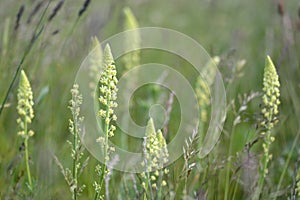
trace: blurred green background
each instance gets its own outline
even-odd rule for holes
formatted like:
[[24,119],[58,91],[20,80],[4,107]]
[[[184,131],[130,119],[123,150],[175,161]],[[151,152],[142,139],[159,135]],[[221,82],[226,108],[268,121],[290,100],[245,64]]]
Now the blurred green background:
[[[136,17],[140,27],[162,27],[176,30],[190,36],[201,44],[211,56],[221,56],[219,68],[225,81],[228,107],[233,100],[238,101],[238,95],[252,91],[261,91],[264,65],[266,54],[271,56],[278,71],[281,83],[281,93],[280,122],[275,130],[276,140],[272,146],[272,151],[274,159],[271,165],[269,185],[277,185],[279,177],[275,175],[281,173],[299,129],[299,89],[300,19],[298,7],[299,1],[273,1],[205,0],[194,0],[182,1],[178,0],[160,1],[154,0],[92,1],[85,12],[78,18],[78,13],[85,1],[76,1],[66,0],[56,16],[49,21],[49,17],[59,1],[47,1],[29,0],[25,1],[3,0],[0,3],[0,103],[3,100],[19,63],[35,31],[43,27],[41,35],[37,38],[22,67],[26,72],[31,82],[35,100],[35,117],[32,127],[36,134],[30,142],[30,149],[32,160],[32,170],[40,185],[39,197],[46,197],[50,199],[66,199],[65,192],[69,190],[53,160],[54,153],[64,163],[70,162],[69,147],[65,141],[71,137],[68,131],[68,120],[71,116],[67,107],[70,96],[69,92],[80,64],[89,52],[91,37],[96,35],[101,41],[124,30],[124,15],[122,11],[124,7],[129,6]],[[22,162],[19,149],[22,139],[17,134],[16,91],[17,93],[18,78],[10,93],[0,118],[0,198],[11,190],[10,183],[22,174]],[[256,99],[249,107],[244,117],[247,122],[240,124],[232,132],[232,122],[234,118],[234,112],[230,107],[222,136],[213,153],[218,166],[228,155],[228,146],[231,140],[233,145],[232,156],[237,152],[243,153],[245,144],[257,134],[255,127],[260,111],[260,100]],[[292,155],[292,161],[289,163],[281,191],[284,199],[289,195],[288,189],[295,183],[299,145],[297,145]],[[141,62],[158,62],[173,65],[180,62],[179,58],[149,52],[141,58]],[[94,192],[92,186],[95,160],[90,159],[91,166],[82,174],[82,181],[89,185],[83,193],[83,198],[90,198]],[[240,59],[246,61],[241,77],[235,77],[237,63]],[[212,199],[222,199],[223,189],[221,178],[219,184]],[[237,199],[245,198],[245,191],[240,183]],[[23,4],[24,11],[16,28],[17,14]],[[44,14],[44,18],[39,22],[47,5],[50,6]],[[258,144],[252,151],[256,152],[261,150]],[[42,1],[40,9],[34,13],[35,8]],[[134,111],[138,119],[142,112]],[[275,186],[269,193],[277,191]]]

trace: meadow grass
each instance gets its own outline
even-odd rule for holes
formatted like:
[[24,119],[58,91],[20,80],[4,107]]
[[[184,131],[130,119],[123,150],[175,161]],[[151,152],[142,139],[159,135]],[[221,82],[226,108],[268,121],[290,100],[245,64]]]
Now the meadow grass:
[[[132,2],[126,1],[58,1],[1,2],[0,15],[4,20],[0,27],[0,78],[0,172],[0,199],[298,199],[300,194],[299,177],[299,115],[300,111],[299,80],[300,73],[299,66],[299,29],[298,2],[294,0],[284,3],[249,1],[176,1],[172,3],[157,0]],[[125,173],[113,169],[113,165],[117,162],[117,158],[109,158],[103,165],[85,151],[78,134],[82,129],[76,108],[81,107],[73,83],[78,67],[91,48],[99,46],[98,42],[118,32],[138,27],[159,26],[175,29],[191,36],[205,47],[212,56],[217,56],[217,63],[225,84],[227,99],[227,115],[222,134],[213,150],[205,158],[198,158],[198,148],[202,145],[203,133],[207,128],[210,119],[209,96],[199,77],[195,73],[188,62],[181,58],[167,53],[150,50],[136,51],[107,64],[111,66],[113,62],[121,70],[115,75],[117,79],[134,65],[156,61],[178,69],[183,65],[187,71],[181,72],[190,79],[198,94],[199,106],[203,106],[199,127],[186,142],[180,158],[165,168],[161,168],[165,162],[159,163],[159,170],[145,170],[144,174]],[[114,125],[107,125],[105,138],[98,141],[100,147],[102,140],[106,158],[111,150],[107,144],[108,139],[128,150],[136,150],[138,146],[145,149],[145,166],[155,158],[160,160],[156,154],[147,154],[153,149],[160,150],[173,139],[180,120],[180,107],[177,97],[167,90],[150,85],[140,88],[132,99],[131,116],[138,124],[149,127],[145,140],[120,135],[121,131],[116,128],[113,139],[108,137]],[[21,97],[18,81],[24,82],[24,69],[33,94],[31,106],[35,117],[28,123],[28,118],[22,119],[19,112]],[[152,102],[161,103],[168,109],[168,121],[160,132],[149,118],[148,111]],[[280,90],[279,105],[276,112],[266,100],[276,90]],[[274,77],[274,73],[278,74],[281,86],[268,92],[266,82]],[[139,34],[124,41],[124,45],[139,45]],[[272,73],[271,78],[264,75],[264,70],[272,62]],[[99,65],[104,61],[101,48],[94,64]],[[153,140],[158,146],[151,146],[147,139]],[[106,115],[110,108],[102,106]],[[73,99],[70,106],[71,114],[68,108],[69,99]],[[18,137],[17,132],[24,130],[20,134],[27,137]],[[97,65],[91,75],[97,74]],[[100,103],[108,100],[106,94]],[[35,134],[29,133],[28,124]],[[110,55],[103,49],[104,56]]]

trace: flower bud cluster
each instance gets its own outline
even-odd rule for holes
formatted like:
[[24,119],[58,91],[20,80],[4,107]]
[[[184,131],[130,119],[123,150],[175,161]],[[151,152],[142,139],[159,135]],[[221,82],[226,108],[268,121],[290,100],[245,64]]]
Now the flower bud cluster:
[[31,123],[33,118],[34,118],[34,114],[33,105],[34,105],[33,98],[33,93],[31,88],[30,83],[24,71],[22,69],[20,76],[19,88],[18,89],[17,98],[18,100],[17,109],[19,116],[18,120],[17,118],[17,123],[19,124],[20,130],[17,135],[21,135],[23,137],[29,137],[34,135],[34,132],[31,130],[27,131],[27,125]]

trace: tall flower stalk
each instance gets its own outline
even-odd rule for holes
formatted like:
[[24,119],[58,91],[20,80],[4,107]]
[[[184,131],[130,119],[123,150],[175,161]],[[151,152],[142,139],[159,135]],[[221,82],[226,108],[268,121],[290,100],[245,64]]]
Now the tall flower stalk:
[[72,119],[69,120],[69,131],[73,137],[72,141],[67,141],[71,148],[71,155],[73,162],[71,169],[67,168],[64,168],[60,162],[57,157],[54,157],[57,165],[59,166],[64,177],[70,189],[72,196],[72,200],[77,200],[79,195],[83,192],[85,185],[79,185],[78,179],[81,173],[86,166],[88,161],[88,157],[82,164],[81,160],[83,156],[83,149],[82,144],[79,137],[82,133],[82,123],[84,118],[80,116],[80,107],[83,101],[82,96],[79,91],[79,85],[74,84],[71,90],[72,97],[69,103],[69,108],[72,114]]
[[82,147],[79,137],[79,133],[83,132],[82,131],[81,124],[83,120],[83,117],[80,117],[80,106],[82,103],[82,97],[80,93],[79,92],[79,86],[76,84],[74,84],[72,89],[71,90],[72,98],[70,101],[70,105],[69,107],[72,113],[72,117],[73,119],[69,121],[69,128],[70,132],[73,136],[73,143],[69,142],[72,147],[72,151],[71,155],[73,159],[72,174],[72,179],[70,187],[71,187],[72,195],[73,199],[76,200],[82,191],[85,186],[79,187],[78,184],[78,173],[81,167],[81,165],[80,160],[83,155],[82,151],[81,150],[81,145]]
[[26,171],[27,175],[28,187],[31,192],[33,191],[33,185],[29,164],[29,147],[28,142],[29,138],[33,136],[34,132],[28,128],[29,125],[34,117],[34,113],[33,106],[34,104],[33,99],[33,95],[29,80],[28,79],[24,71],[22,70],[21,72],[19,86],[17,95],[18,101],[17,109],[19,116],[17,120],[20,129],[21,130],[17,133],[24,138],[25,154],[25,159]]
[[274,126],[278,121],[277,116],[279,112],[278,107],[280,103],[279,96],[280,98],[280,91],[279,89],[280,85],[279,78],[274,65],[270,57],[268,55],[267,57],[264,71],[263,84],[263,95],[262,99],[263,109],[262,107],[263,120],[261,124],[265,130],[260,134],[264,137],[263,146],[263,155],[261,161],[261,165],[260,176],[258,184],[258,189],[254,196],[254,199],[258,199],[262,191],[264,183],[265,178],[268,173],[268,163],[272,158],[272,154],[269,153],[271,144],[276,139],[272,135],[272,130]]
[[109,146],[108,142],[110,137],[113,137],[115,132],[116,128],[112,123],[117,119],[116,115],[114,114],[114,110],[117,106],[116,100],[117,98],[117,92],[118,90],[116,86],[118,82],[116,77],[117,73],[110,47],[108,44],[107,44],[104,50],[103,61],[103,70],[100,75],[100,89],[99,87],[100,94],[99,99],[100,105],[100,109],[98,113],[103,125],[104,136],[100,136],[96,141],[99,142],[103,153],[104,151],[104,158],[105,162],[100,175],[99,166],[97,167],[100,177],[99,183],[95,182],[96,191],[94,199],[99,199],[102,186],[105,178],[108,173],[107,169],[107,165],[110,160],[110,153],[114,151],[114,148]]

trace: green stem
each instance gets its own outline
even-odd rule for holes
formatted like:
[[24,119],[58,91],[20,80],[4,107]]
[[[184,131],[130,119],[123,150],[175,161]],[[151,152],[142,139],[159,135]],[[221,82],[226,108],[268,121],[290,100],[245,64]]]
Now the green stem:
[[76,164],[78,156],[77,147],[78,143],[77,145],[77,125],[78,123],[76,117],[74,119],[74,131],[73,140],[74,138],[73,147],[74,156],[73,161],[73,179],[75,186],[73,190],[73,199],[76,200],[77,200],[77,168]]
[[162,169],[163,171],[163,167],[159,172],[159,180],[158,184],[159,182],[158,186],[160,186],[159,189],[157,197],[157,200],[163,199],[161,198],[162,196],[162,189],[163,185],[162,187],[163,176],[163,172]]
[[[258,184],[258,190],[255,195],[254,198],[256,200],[257,198],[258,200],[262,191],[265,178],[265,171],[267,168],[268,163],[268,159],[267,157],[269,154],[269,150],[268,150],[270,145],[269,144],[268,142],[266,145],[267,152],[264,152],[263,161],[263,166],[261,170],[260,177]],[[271,133],[267,133],[265,134],[269,134]]]
[[[104,165],[99,182],[100,182],[100,187],[101,189],[104,182],[104,179],[106,174],[105,172],[107,168],[107,162],[106,158],[108,154],[108,141],[109,127],[109,123],[106,123],[106,119],[108,119],[110,115],[109,113],[110,107],[110,97],[108,94],[107,97],[106,113],[104,125],[105,135],[105,139],[104,146],[105,144],[104,153]],[[100,193],[96,191],[94,198],[94,200],[96,200],[98,198],[99,194]],[[108,88],[108,91],[110,91],[110,85]]]
[[260,176],[258,184],[258,191],[255,193],[254,198],[255,200],[260,198],[261,192],[262,192],[265,178],[265,172],[267,169],[267,167],[269,159],[269,150],[271,142],[271,128],[270,124],[273,117],[273,112],[274,111],[270,110],[270,115],[268,119],[267,130],[265,134],[266,139],[264,144],[266,145],[264,150],[263,161],[262,159],[263,166],[261,170]]
[[[232,196],[232,200],[234,200],[237,192],[238,184],[236,181],[234,188],[233,195]],[[239,177],[237,178],[240,178],[240,174]]]
[[184,185],[184,189],[183,193],[184,195],[184,199],[186,199],[187,191],[187,185],[188,171],[188,162],[185,158],[185,168],[186,172],[185,173]]
[[228,159],[229,159],[227,163],[226,174],[226,182],[224,198],[226,200],[228,199],[229,192],[230,178],[230,172],[231,160],[230,158],[232,150],[232,146],[233,142],[232,140],[234,136],[235,128],[235,126],[233,126],[233,127],[230,138],[229,140],[230,140],[228,155]]
[[27,131],[27,118],[25,115],[24,120],[24,132],[25,138],[24,142],[25,148],[25,162],[27,175],[28,181],[28,183],[30,191],[31,193],[33,190],[31,176],[29,164],[29,160],[28,145],[28,141],[29,137]]
[[146,187],[147,191],[146,189],[146,195],[148,190],[149,188],[150,194],[150,199],[152,200],[153,199],[152,188],[150,175],[150,171],[149,173],[147,169],[147,180],[146,184],[147,182]]

